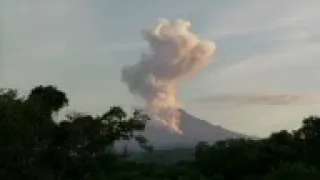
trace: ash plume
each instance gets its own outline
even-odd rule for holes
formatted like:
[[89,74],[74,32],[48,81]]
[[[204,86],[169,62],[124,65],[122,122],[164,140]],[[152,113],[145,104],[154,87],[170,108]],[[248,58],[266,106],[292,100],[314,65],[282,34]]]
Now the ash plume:
[[127,84],[130,92],[141,97],[145,100],[147,109],[152,118],[152,119],[161,121],[177,132],[181,132],[179,126],[180,115],[178,109],[180,107],[180,103],[177,94],[178,87],[183,81],[187,80],[196,75],[206,66],[210,63],[211,58],[215,50],[215,45],[209,41],[201,39],[195,34],[190,31],[191,23],[185,20],[180,20],[172,21],[161,19],[157,26],[150,30],[146,30],[142,32],[143,37],[148,43],[150,47],[150,53],[143,53],[139,62],[133,65],[124,67],[122,70],[122,81]]

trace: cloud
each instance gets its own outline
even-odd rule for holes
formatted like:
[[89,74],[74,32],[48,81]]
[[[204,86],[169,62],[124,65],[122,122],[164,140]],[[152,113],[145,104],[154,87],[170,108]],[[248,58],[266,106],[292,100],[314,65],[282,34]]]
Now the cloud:
[[[4,6],[0,6],[3,23],[3,41],[1,41],[0,60],[0,87],[7,87],[18,88],[21,93],[25,94],[33,87],[40,84],[51,84],[56,85],[62,90],[66,92],[71,100],[72,108],[86,110],[93,112],[99,111],[109,105],[115,105],[117,104],[126,105],[133,101],[129,94],[119,80],[118,75],[121,68],[121,62],[116,54],[124,55],[131,56],[128,52],[136,48],[140,48],[143,44],[136,40],[129,39],[127,42],[120,39],[117,41],[122,34],[111,34],[109,29],[111,16],[97,13],[94,8],[91,2],[80,0],[56,0],[52,1],[24,0],[4,0]],[[113,91],[122,94],[121,96],[114,96]],[[111,36],[116,38],[111,40]],[[104,9],[103,12],[108,11]]]
[[[222,12],[219,16],[213,17],[212,23],[213,27],[207,29],[207,34],[216,40],[217,48],[217,53],[216,62],[219,66],[212,65],[202,77],[196,85],[206,87],[201,89],[202,93],[222,92],[232,90],[236,92],[241,91],[248,92],[253,88],[256,90],[264,90],[265,88],[297,91],[306,90],[320,90],[320,86],[317,79],[318,70],[314,67],[319,67],[320,63],[320,43],[319,39],[320,25],[316,22],[320,21],[320,14],[317,8],[320,4],[320,1],[305,1],[290,3],[286,0],[278,1],[273,0],[269,1],[260,2],[249,0],[241,3],[236,3],[230,8]],[[277,4],[276,8],[273,4]]]
[[261,1],[248,0],[244,2],[234,3],[232,7],[211,18],[211,27],[207,26],[206,34],[215,40],[217,47],[217,56],[215,60],[218,66],[212,65],[199,81],[196,87],[186,89],[195,97],[185,101],[186,108],[201,118],[210,120],[214,123],[222,125],[233,129],[251,134],[267,135],[272,131],[283,129],[293,129],[299,127],[303,118],[313,114],[319,114],[320,94],[319,74],[320,58],[319,24],[320,16],[318,9],[320,2],[316,0],[304,1],[277,0]]
[[[232,36],[240,36],[250,34],[273,32],[275,33],[281,31],[296,30],[296,28],[301,28],[302,26],[317,25],[313,22],[318,19],[319,20],[317,7],[319,6],[320,2],[315,0],[305,1],[297,1],[293,3],[289,0],[274,0],[259,2],[253,0],[249,0],[244,2],[239,3],[235,3],[232,7],[224,11],[217,17],[213,17],[215,21],[214,26],[210,30],[213,37]],[[273,5],[277,4],[277,6]]]
[[211,96],[192,100],[187,103],[190,105],[211,106],[217,108],[217,107],[228,108],[242,107],[254,105],[305,105],[320,104],[320,94],[313,93],[307,94],[239,94],[234,94],[228,93],[230,94],[224,93],[226,94],[218,94]]
[[136,41],[138,42],[133,42],[117,43],[117,42],[105,44],[104,46],[96,48],[95,51],[95,52],[99,51],[110,52],[117,52],[117,53],[126,51],[136,51],[141,49],[145,49],[147,47],[147,43],[143,42],[140,42]]
[[[4,0],[3,13],[4,28],[0,30],[3,35],[0,58],[0,86],[6,86],[29,90],[33,85],[50,83],[57,85],[67,92],[75,108],[84,109],[95,111],[105,104],[128,104],[136,101],[126,90],[125,86],[119,80],[119,72],[124,65],[134,64],[139,58],[140,48],[145,49],[146,45],[141,44],[139,33],[141,28],[153,23],[158,17],[191,19],[195,25],[195,31],[205,37],[211,37],[217,46],[214,63],[202,73],[200,77],[181,88],[182,100],[212,94],[224,92],[230,93],[234,99],[240,94],[255,99],[248,92],[256,91],[255,96],[265,97],[267,91],[279,91],[293,95],[308,91],[320,92],[319,73],[320,14],[318,8],[320,4],[319,0],[298,1],[286,0],[275,0],[263,1],[249,0],[230,3],[226,1],[194,2],[174,1],[175,5],[182,5],[178,12],[175,7],[163,2],[151,3],[147,12],[140,3],[135,2],[131,4],[115,1],[53,0],[49,1],[29,0]],[[204,103],[206,107],[201,103],[193,103],[202,108],[192,107],[199,113],[196,115],[208,114],[203,119],[222,120],[218,123],[242,131],[257,134],[263,130],[267,133],[273,128],[267,127],[268,123],[278,127],[279,122],[289,125],[295,119],[298,125],[303,115],[320,112],[318,106],[305,103],[299,99],[282,106],[265,106],[266,102],[256,100],[237,109],[221,109],[223,104],[229,104],[222,108],[229,108],[239,100],[228,100],[228,103]],[[131,14],[129,20],[124,14]],[[218,109],[212,113],[215,105]],[[247,127],[241,129],[238,124]]]

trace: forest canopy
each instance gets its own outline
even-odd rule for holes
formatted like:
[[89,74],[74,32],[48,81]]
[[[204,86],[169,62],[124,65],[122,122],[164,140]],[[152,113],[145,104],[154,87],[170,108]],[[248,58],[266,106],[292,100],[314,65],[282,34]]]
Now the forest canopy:
[[320,179],[320,117],[311,116],[303,120],[300,128],[293,131],[284,130],[272,133],[269,137],[260,139],[228,139],[211,144],[207,142],[200,142],[194,149],[193,159],[171,164],[161,164],[156,162],[143,162],[134,160],[126,153],[115,151],[114,146],[118,140],[135,140],[145,152],[150,154],[154,153],[151,145],[143,135],[144,128],[149,119],[148,115],[139,110],[128,113],[118,106],[111,107],[103,114],[95,115],[76,113],[67,115],[57,123],[53,119],[53,115],[69,105],[69,100],[66,93],[54,86],[38,86],[32,89],[27,96],[21,97],[18,91],[13,89],[0,89],[0,179],[13,179],[82,180],[89,179],[106,180],[141,180],[145,179],[152,180],[210,180],[276,180],[280,179],[301,180],[307,180]]

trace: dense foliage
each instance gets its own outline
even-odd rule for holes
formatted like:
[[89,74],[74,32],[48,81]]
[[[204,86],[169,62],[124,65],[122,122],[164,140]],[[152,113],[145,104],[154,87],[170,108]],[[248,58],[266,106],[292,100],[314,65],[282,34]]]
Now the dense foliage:
[[149,119],[147,115],[137,110],[128,115],[121,107],[112,107],[104,114],[95,116],[78,113],[70,114],[58,122],[53,121],[54,115],[67,106],[69,101],[65,93],[53,86],[38,86],[31,90],[30,94],[25,97],[20,97],[16,91],[11,89],[0,89],[0,179],[8,179],[79,180],[89,179],[102,180],[187,180],[276,180],[284,179],[297,180],[307,180],[320,179],[320,118],[313,116],[304,119],[301,128],[292,132],[282,131],[271,134],[268,138],[255,140],[249,139],[233,139],[217,142],[213,145],[203,142],[199,143],[195,148],[194,158],[173,164],[161,164],[154,162],[144,162],[135,160],[115,151],[114,146],[118,140],[135,140],[147,153],[152,154],[152,148],[142,134],[146,123]]

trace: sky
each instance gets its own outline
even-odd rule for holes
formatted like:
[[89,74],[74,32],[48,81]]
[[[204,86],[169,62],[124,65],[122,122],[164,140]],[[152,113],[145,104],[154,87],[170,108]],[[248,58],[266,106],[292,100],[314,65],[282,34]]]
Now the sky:
[[302,119],[310,115],[317,115],[320,111],[320,81],[319,77],[320,57],[320,1],[316,0],[299,1],[295,0],[242,0],[196,0],[164,0],[158,1],[142,0],[128,1],[106,0],[2,0],[0,19],[2,18],[0,62],[0,87],[11,87],[19,89],[24,94],[34,86],[51,84],[66,92],[70,100],[70,108],[91,113],[103,112],[113,105],[128,107],[140,105],[141,101],[130,93],[121,79],[121,67],[139,62],[141,55],[148,47],[141,35],[141,30],[155,26],[160,18],[165,18],[170,20],[185,19],[192,23],[192,31],[203,38],[215,42],[216,51],[211,64],[198,76],[180,87],[179,94],[184,108],[193,115],[229,129],[252,135],[265,136],[271,132],[283,129],[291,130],[300,126]]

